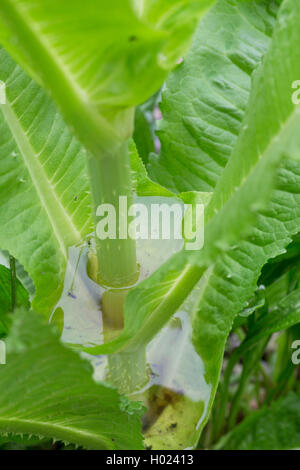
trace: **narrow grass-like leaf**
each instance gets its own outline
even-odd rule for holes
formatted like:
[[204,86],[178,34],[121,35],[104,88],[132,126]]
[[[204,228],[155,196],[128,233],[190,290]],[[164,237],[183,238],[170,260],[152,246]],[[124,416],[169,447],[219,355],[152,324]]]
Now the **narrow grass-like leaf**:
[[250,415],[238,426],[230,433],[222,438],[216,446],[217,449],[236,450],[280,450],[299,449],[300,445],[300,395],[295,393],[290,393],[289,395],[273,403],[269,408],[265,407],[258,411],[254,412]]
[[37,311],[48,315],[57,301],[62,290],[69,247],[82,242],[84,238],[91,230],[91,214],[89,188],[86,167],[86,153],[71,133],[58,113],[50,97],[17,66],[4,49],[0,48],[0,79],[6,83],[6,104],[0,105],[0,217],[1,221],[0,242],[1,249],[7,250],[22,264],[35,283],[35,294],[34,305]]

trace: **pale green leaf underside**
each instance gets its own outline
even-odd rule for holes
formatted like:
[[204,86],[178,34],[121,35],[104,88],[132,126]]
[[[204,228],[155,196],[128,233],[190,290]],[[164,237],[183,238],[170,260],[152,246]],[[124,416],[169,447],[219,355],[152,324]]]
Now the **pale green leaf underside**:
[[125,138],[131,130],[132,120],[126,109],[141,103],[153,94],[162,84],[169,69],[175,65],[176,59],[184,53],[200,16],[212,4],[214,0],[165,0],[136,2],[132,0],[88,0],[83,3],[79,0],[2,0],[0,7],[1,41],[12,55],[52,93],[68,121],[72,123],[81,139],[95,152],[104,146],[107,139],[111,146],[115,138]]
[[233,450],[280,450],[299,449],[300,445],[300,395],[295,393],[290,393],[289,395],[273,403],[269,408],[265,408],[253,413],[248,417],[228,435],[224,437],[216,447],[219,449]]
[[86,153],[71,133],[56,110],[52,101],[44,91],[37,85],[16,65],[3,48],[0,51],[0,78],[6,85],[6,104],[0,105],[0,217],[1,221],[0,242],[1,249],[8,250],[24,267],[34,281],[36,294],[34,303],[38,311],[48,314],[58,299],[63,285],[64,273],[68,257],[68,248],[83,241],[84,237],[91,231],[91,214],[89,188],[86,167]]
[[89,363],[62,345],[57,332],[45,324],[41,316],[27,311],[19,311],[15,316],[10,335],[7,341],[7,364],[0,367],[0,385],[1,389],[0,406],[0,433],[28,434],[73,443],[88,449],[143,449],[140,420],[141,410],[139,404],[131,404],[127,399],[120,397],[116,390],[94,382],[92,378],[92,368]]
[[135,143],[131,140],[129,145],[132,182],[133,187],[138,196],[164,197],[177,198],[181,200],[186,204],[193,204],[197,203],[199,204],[208,205],[212,195],[212,193],[194,191],[190,191],[181,193],[174,193],[149,178],[148,174],[143,162],[139,156]]

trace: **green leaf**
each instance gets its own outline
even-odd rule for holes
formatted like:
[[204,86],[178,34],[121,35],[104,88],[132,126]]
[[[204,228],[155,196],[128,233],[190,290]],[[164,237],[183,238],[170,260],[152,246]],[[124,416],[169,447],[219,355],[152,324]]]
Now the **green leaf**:
[[[147,343],[160,329],[167,321],[165,317],[160,315],[160,308],[157,312],[155,307],[160,305],[162,299],[160,294],[165,292],[165,309],[168,301],[168,290],[172,285],[172,295],[174,294],[175,284],[178,295],[174,300],[178,308],[188,293],[183,289],[183,285],[190,291],[200,277],[198,273],[204,271],[196,267],[189,272],[188,268],[186,277],[181,270],[185,266],[186,260],[183,252],[182,259],[178,260],[176,256],[174,265],[172,258],[155,274],[149,278],[149,291],[147,298],[147,302],[144,301],[144,291],[147,285],[148,280],[143,281],[133,290],[137,294],[141,285],[141,297],[133,308],[128,307],[132,313],[125,317],[125,327],[121,335],[114,341],[101,345],[96,345],[92,343],[87,348],[78,344],[73,344],[74,348],[87,352],[92,355],[105,354],[110,354],[120,349],[134,337],[134,347]],[[211,193],[202,193],[194,191],[177,194],[173,193],[165,188],[154,182],[148,177],[146,169],[137,152],[135,144],[131,139],[130,144],[130,155],[132,178],[132,182],[134,189],[139,196],[148,196],[159,197],[170,198],[170,204],[181,202],[188,204],[200,204],[207,205],[211,197]],[[157,280],[157,288],[152,290],[152,284],[156,276]],[[133,311],[138,311],[140,315],[133,315]],[[150,326],[152,322],[156,325],[154,327]],[[135,335],[139,333],[139,340]],[[151,317],[150,322],[148,317]]]
[[247,322],[248,318],[256,312],[261,310],[262,308],[267,309],[266,296],[265,289],[261,285],[255,292],[253,297],[248,301],[247,305],[239,314],[235,319],[232,328],[233,331],[240,327]]
[[169,76],[162,97],[161,109],[163,116],[158,133],[162,146],[160,156],[150,156],[149,173],[151,178],[175,192],[195,190],[200,191],[212,191],[221,175],[240,132],[251,86],[251,76],[269,45],[276,14],[278,8],[274,1],[264,0],[245,2],[238,0],[220,0],[200,22],[192,46],[182,62]]
[[[232,324],[233,316],[246,306],[246,302],[254,292],[259,271],[269,258],[278,255],[290,241],[290,237],[299,230],[299,219],[297,215],[299,192],[296,182],[299,174],[299,164],[290,159],[297,156],[297,147],[300,142],[297,127],[300,123],[299,109],[291,102],[290,95],[291,76],[300,74],[297,49],[290,44],[290,35],[294,41],[298,31],[296,24],[297,12],[292,18],[283,10],[272,47],[268,53],[263,65],[256,74],[248,110],[244,120],[244,125],[230,160],[206,210],[205,246],[201,253],[183,252],[177,254],[150,277],[141,283],[127,295],[125,307],[125,328],[122,336],[114,344],[123,347],[129,339],[133,347],[150,338],[171,316],[199,279],[206,267],[215,262],[214,272],[218,273],[216,279],[212,278],[212,283],[217,282],[220,286],[222,335],[214,323],[220,321],[218,308],[206,315],[199,314],[195,324],[195,329],[203,339],[205,344],[213,337],[223,347]],[[282,109],[285,113],[286,125],[282,126],[282,115],[278,115],[278,99],[273,81],[273,68],[276,64],[280,70],[284,63],[281,51],[276,45],[281,42],[288,42],[291,49],[289,74],[279,74],[278,78],[285,94]],[[282,155],[290,157],[275,179],[276,171],[281,164]],[[215,373],[215,363],[212,358],[210,348],[201,347],[210,360]],[[228,297],[230,307],[228,319],[224,315],[224,301]],[[214,286],[211,291],[215,299],[219,297],[219,289]],[[272,202],[265,211],[261,210],[273,193]],[[211,280],[206,286],[205,293],[212,288]],[[277,192],[271,191],[276,179]],[[271,126],[265,115],[272,116]],[[252,222],[256,222],[252,229],[248,229]],[[133,315],[136,310],[140,312],[139,316]],[[268,121],[268,132],[265,128]],[[232,300],[236,303],[233,309]],[[134,330],[137,337],[133,338]],[[109,350],[106,344],[105,351]]]
[[142,449],[141,418],[142,407],[137,403],[130,403],[128,399],[120,396],[117,391],[103,384],[96,384],[92,378],[92,368],[90,364],[60,343],[57,330],[53,327],[45,324],[42,317],[32,312],[21,310],[14,315],[14,320],[10,335],[6,341],[7,349],[7,364],[0,367],[0,385],[1,389],[0,406],[0,433],[26,434],[69,442],[90,449]]
[[265,407],[251,414],[238,426],[230,433],[222,438],[220,442],[216,445],[216,449],[236,450],[281,450],[296,449],[300,447],[300,395],[295,393],[289,393],[287,396],[273,403],[269,408]]
[[155,136],[154,132],[156,123],[154,113],[160,93],[159,92],[154,95],[147,101],[141,105],[136,108],[135,115],[134,131],[133,138],[137,146],[138,152],[144,164],[147,165],[150,153],[155,152]]
[[132,176],[132,184],[135,190],[139,196],[153,196],[172,197],[176,197],[176,195],[162,186],[152,181],[148,176],[147,171],[142,160],[140,158],[135,144],[131,139],[130,144],[130,160]]
[[133,137],[136,144],[139,150],[139,153],[145,164],[147,164],[149,154],[155,151],[155,145],[153,132],[147,119],[145,115],[142,110],[138,107],[136,110],[135,115],[134,133]]
[[[300,117],[299,110],[291,101],[291,85],[294,77],[300,75],[300,65],[298,44],[300,40],[299,22],[300,12],[291,0],[287,0],[282,7],[272,43],[263,63],[255,75],[249,104],[243,123],[243,127],[228,164],[217,184],[216,189],[206,211],[205,245],[201,253],[183,252],[177,254],[145,281],[141,283],[127,295],[125,306],[125,330],[120,338],[104,346],[106,352],[111,352],[115,349],[131,350],[150,340],[177,309],[201,276],[205,267],[210,266],[203,281],[198,309],[195,315],[193,336],[195,346],[204,363],[204,379],[212,388],[199,431],[205,425],[212,405],[219,378],[225,344],[235,316],[244,308],[255,290],[262,266],[271,258],[279,255],[291,241],[291,237],[300,230],[300,165],[294,158],[298,158]],[[289,58],[285,56],[284,50],[289,50]]]
[[212,4],[213,0],[148,0],[144,1],[134,0],[98,0],[96,9],[94,0],[87,0],[84,4],[79,0],[3,0],[0,6],[1,42],[23,67],[40,80],[51,93],[63,111],[65,117],[72,125],[85,144],[96,154],[103,148],[117,146],[120,139],[128,138],[132,131],[133,117],[132,107],[143,102],[158,90],[178,58],[185,52],[198,20],[205,10]]
[[[2,265],[0,265],[0,320],[2,315],[11,312],[12,308],[11,289],[11,273],[9,269]],[[28,294],[26,290],[17,278],[17,305],[20,306],[29,307],[29,301]]]
[[1,248],[10,252],[22,265],[29,274],[35,285],[34,307],[40,312],[48,315],[58,299],[62,291],[69,247],[82,242],[84,238],[91,230],[91,214],[89,190],[86,166],[86,153],[68,129],[48,95],[17,66],[2,47],[0,53],[0,79],[6,83],[6,104],[0,106],[0,159],[1,163],[0,186],[0,217],[1,221],[0,244]]
[[274,333],[287,329],[300,322],[300,289],[297,289],[285,297],[278,305],[275,309],[258,319],[244,341],[239,348],[241,354],[258,343],[264,337],[270,336]]
[[[298,156],[299,144],[297,130],[299,118],[299,109],[291,101],[291,85],[294,76],[300,74],[299,50],[295,45],[300,38],[297,24],[300,20],[300,13],[292,1],[286,0],[280,11],[271,46],[266,55],[263,64],[255,74],[249,105],[244,121],[244,126],[228,164],[216,187],[211,203],[211,211],[208,216],[218,207],[222,207],[214,219],[219,218],[220,226],[216,230],[216,238],[223,219],[225,246],[230,244],[226,231],[234,238],[234,224],[246,223],[247,203],[249,208],[254,202],[255,192],[260,198],[271,172],[260,168],[264,161],[270,163],[276,154],[288,157]],[[300,167],[298,161],[287,159],[283,160],[276,179],[276,187],[270,194],[271,200],[267,208],[260,209],[251,229],[220,256],[211,273],[211,278],[203,292],[194,324],[194,343],[205,364],[207,381],[213,384],[211,399],[212,404],[221,367],[223,353],[227,337],[231,329],[235,315],[244,308],[255,290],[262,266],[271,258],[279,255],[291,241],[291,237],[299,231],[300,219],[299,203]],[[283,45],[289,48],[290,54],[288,59],[283,52]],[[239,196],[234,197],[236,187],[241,187]],[[258,177],[257,169],[262,171]],[[222,228],[218,236],[222,237]]]
[[181,194],[174,193],[150,179],[143,161],[140,158],[135,143],[131,140],[129,145],[130,153],[130,160],[132,179],[132,185],[138,196],[164,197],[177,198],[187,204],[194,204],[196,203],[206,205],[210,202],[211,197],[211,193],[193,191],[180,193]]

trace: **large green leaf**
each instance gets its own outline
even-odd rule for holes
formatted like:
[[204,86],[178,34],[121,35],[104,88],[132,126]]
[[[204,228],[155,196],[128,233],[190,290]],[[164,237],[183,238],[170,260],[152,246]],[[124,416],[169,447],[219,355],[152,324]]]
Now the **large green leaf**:
[[36,294],[34,304],[37,310],[48,315],[58,299],[62,290],[69,247],[82,242],[83,238],[91,231],[91,213],[88,181],[86,169],[86,153],[68,129],[48,95],[17,66],[2,47],[0,53],[0,80],[6,83],[6,104],[0,105],[0,218],[1,222],[0,241],[1,248],[10,252],[24,267],[34,281]]
[[[290,92],[293,76],[300,73],[299,51],[294,41],[300,40],[298,24],[300,17],[300,11],[292,1],[286,0],[281,9],[271,46],[262,65],[255,74],[252,92],[242,131],[226,168],[216,187],[211,203],[211,216],[215,209],[222,208],[217,215],[223,218],[225,230],[235,230],[229,226],[243,222],[247,208],[247,199],[249,207],[254,203],[253,192],[260,194],[264,189],[264,175],[266,183],[269,176],[268,172],[261,172],[261,178],[247,188],[247,184],[256,174],[256,169],[267,160],[271,161],[277,152],[287,158],[283,160],[276,181],[276,187],[270,195],[271,199],[267,209],[259,210],[256,220],[248,234],[235,243],[218,258],[211,273],[211,278],[204,289],[194,324],[194,341],[197,349],[205,363],[207,381],[213,384],[211,399],[212,403],[221,367],[224,348],[235,315],[244,308],[253,293],[263,265],[271,258],[279,255],[291,241],[291,237],[299,231],[300,223],[299,201],[300,169],[299,163],[287,157],[299,156],[299,143],[297,129],[299,125],[299,108],[293,105]],[[229,211],[226,210],[234,199],[237,186],[247,190],[238,203],[232,205]],[[283,53],[284,47],[289,47],[290,53],[289,58]]]
[[274,309],[266,315],[258,319],[249,333],[243,342],[236,351],[240,354],[242,354],[250,348],[256,345],[262,338],[270,336],[274,333],[287,329],[300,322],[300,289],[295,290],[281,300],[275,309]]
[[[29,297],[28,293],[20,281],[16,277],[15,282],[12,278],[11,270],[0,264],[0,339],[8,334],[12,319],[11,313],[14,307],[18,306],[22,306],[29,307]],[[13,293],[13,286],[14,281],[15,283],[15,293]],[[15,300],[12,299],[15,294]],[[13,305],[15,301],[16,305]]]
[[166,77],[168,71],[185,51],[198,20],[213,0],[110,0],[88,0],[83,3],[79,0],[2,0],[0,7],[1,41],[13,56],[48,88],[61,107],[67,120],[74,126],[78,134],[88,147],[96,154],[102,147],[117,145],[116,139],[126,137],[132,130],[133,114],[130,108],[145,101],[149,97],[160,87]]
[[138,403],[131,403],[125,398],[120,396],[117,391],[105,385],[95,383],[92,378],[92,366],[86,361],[60,343],[58,331],[51,326],[45,325],[42,317],[32,312],[22,310],[14,314],[14,320],[10,335],[6,341],[7,347],[7,364],[0,367],[0,385],[1,389],[0,406],[0,433],[10,433],[45,437],[70,442],[89,449],[143,449],[140,416],[142,409]]
[[[103,346],[103,351],[110,352],[117,348],[133,350],[152,337],[171,316],[196,283],[202,273],[201,266],[210,265],[201,287],[201,297],[194,321],[194,344],[204,363],[204,379],[212,387],[199,430],[204,426],[212,405],[218,381],[226,341],[236,314],[244,308],[253,294],[262,266],[271,258],[279,255],[291,241],[291,237],[300,230],[300,167],[297,161],[300,142],[298,128],[300,124],[299,109],[291,101],[291,85],[294,77],[300,75],[300,52],[296,45],[300,40],[299,22],[300,12],[291,0],[286,0],[281,10],[271,46],[260,68],[255,74],[251,96],[242,129],[229,162],[217,185],[206,214],[205,248],[199,253],[180,253],[176,255],[145,281],[128,294],[125,306],[125,328],[121,337],[112,344]],[[289,50],[289,58],[285,55],[284,50]]]
[[159,158],[153,154],[149,167],[150,176],[159,183],[176,192],[192,190],[212,191],[229,158],[241,128],[251,85],[251,75],[268,47],[278,7],[274,1],[264,0],[242,2],[238,0],[219,0],[199,24],[192,46],[182,62],[169,76],[162,97],[161,109],[163,114],[158,133],[162,146]]
[[269,408],[265,407],[260,410],[253,413],[249,416],[238,426],[233,431],[227,435],[217,444],[216,448],[230,450],[280,450],[299,449],[300,445],[300,395],[295,393],[290,393],[289,395],[273,403]]

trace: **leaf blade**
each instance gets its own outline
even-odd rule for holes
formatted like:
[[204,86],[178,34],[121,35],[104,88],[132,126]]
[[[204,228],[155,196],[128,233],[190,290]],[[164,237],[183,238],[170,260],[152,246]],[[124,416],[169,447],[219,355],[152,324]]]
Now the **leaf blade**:
[[69,247],[82,242],[91,230],[91,207],[86,166],[86,153],[67,128],[48,95],[25,74],[14,62],[2,47],[0,53],[1,68],[0,77],[6,84],[6,104],[0,105],[0,122],[1,130],[0,153],[1,163],[0,186],[1,201],[0,208],[2,225],[0,236],[1,248],[10,252],[24,267],[34,281],[36,292],[34,303],[37,310],[48,315],[58,299],[63,285],[65,268],[67,263]]
[[260,410],[253,413],[248,417],[228,435],[227,435],[217,444],[216,448],[220,449],[249,450],[285,450],[299,448],[300,442],[300,419],[299,394],[291,392],[285,397],[273,403],[269,408],[265,407]]
[[[45,324],[41,316],[27,311],[19,311],[14,317],[14,322],[7,342],[7,364],[0,369],[0,380],[2,392],[0,403],[1,414],[0,423],[0,433],[31,434],[71,442],[90,449],[124,449],[129,448],[142,449],[141,424],[140,420],[141,408],[138,404],[131,404],[127,399],[123,398],[112,388],[92,382],[92,369],[88,362],[61,344],[56,330]],[[14,379],[18,374],[18,382]]]
[[275,2],[263,1],[244,2],[220,0],[201,21],[197,29],[191,48],[180,65],[168,77],[161,104],[163,118],[160,122],[158,134],[161,140],[162,148],[159,157],[151,156],[148,167],[151,178],[175,192],[194,190],[201,191],[212,191],[224,170],[242,126],[242,122],[248,102],[252,73],[260,62],[269,45],[278,7]]

